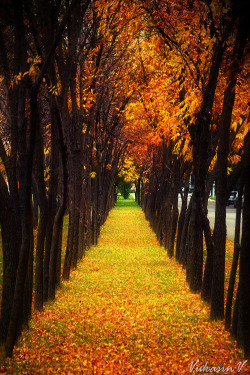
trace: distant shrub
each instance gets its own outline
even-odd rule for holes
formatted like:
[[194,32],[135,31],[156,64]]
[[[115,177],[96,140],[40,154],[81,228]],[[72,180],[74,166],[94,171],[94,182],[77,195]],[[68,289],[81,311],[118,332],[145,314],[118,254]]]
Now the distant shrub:
[[122,182],[119,187],[120,192],[121,190],[121,195],[122,195],[124,199],[128,199],[130,194],[131,186],[133,184],[126,182]]

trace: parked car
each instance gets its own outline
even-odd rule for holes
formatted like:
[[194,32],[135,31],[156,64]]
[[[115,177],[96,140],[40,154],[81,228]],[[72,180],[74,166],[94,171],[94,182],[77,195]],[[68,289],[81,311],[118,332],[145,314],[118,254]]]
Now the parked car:
[[[236,191],[232,191],[230,194],[229,198],[227,202],[227,206],[232,205],[236,208],[238,204],[238,192]],[[242,209],[244,206],[244,193],[242,196]]]
[[227,202],[227,206],[232,205],[234,205],[235,208],[237,205],[238,192],[236,191],[232,191],[230,194],[229,198]]

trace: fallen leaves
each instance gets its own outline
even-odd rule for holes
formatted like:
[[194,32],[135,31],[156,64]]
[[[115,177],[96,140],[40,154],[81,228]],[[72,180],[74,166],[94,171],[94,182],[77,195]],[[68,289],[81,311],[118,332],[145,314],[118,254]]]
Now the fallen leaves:
[[[8,374],[129,374],[190,374],[189,364],[199,360],[200,367],[208,362],[209,367],[232,366],[236,373],[237,365],[242,360],[242,352],[238,350],[228,334],[224,330],[221,322],[210,322],[209,317],[209,310],[197,294],[190,294],[185,279],[185,274],[180,265],[168,258],[165,250],[158,245],[139,207],[122,208],[118,205],[112,212],[103,228],[98,246],[90,250],[77,270],[59,292],[55,303],[48,305],[43,312],[35,314],[30,325],[30,330],[23,334],[19,347],[15,348],[14,358],[5,363]],[[249,366],[245,365],[241,371],[242,375],[247,373]]]

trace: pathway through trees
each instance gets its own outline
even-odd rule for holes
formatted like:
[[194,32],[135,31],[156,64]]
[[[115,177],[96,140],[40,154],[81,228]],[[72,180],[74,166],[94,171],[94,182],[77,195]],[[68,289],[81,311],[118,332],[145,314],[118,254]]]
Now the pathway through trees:
[[[235,346],[223,328],[222,322],[209,322],[209,310],[200,299],[199,295],[191,294],[185,280],[185,274],[180,265],[167,257],[166,250],[159,246],[141,210],[133,200],[119,200],[102,229],[100,240],[98,246],[88,251],[86,256],[72,276],[69,282],[64,283],[55,302],[48,305],[42,313],[35,313],[31,322],[31,330],[23,333],[21,346],[14,349],[14,359],[7,359],[7,373],[30,374],[170,374],[186,374],[199,372],[222,373],[237,373],[239,364],[244,362],[242,354]],[[246,363],[240,373],[247,373],[250,368]]]

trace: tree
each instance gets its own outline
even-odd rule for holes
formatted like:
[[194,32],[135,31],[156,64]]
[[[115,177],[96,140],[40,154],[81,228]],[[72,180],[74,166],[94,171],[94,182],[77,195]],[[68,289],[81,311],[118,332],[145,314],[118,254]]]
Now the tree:
[[227,199],[225,182],[227,175],[230,130],[231,120],[235,97],[235,89],[238,75],[242,65],[242,60],[244,55],[244,51],[249,33],[249,26],[247,18],[245,15],[246,10],[243,6],[239,11],[237,31],[235,38],[235,43],[231,59],[228,76],[229,76],[228,83],[224,93],[224,99],[220,122],[220,136],[219,145],[217,153],[217,162],[218,168],[216,208],[214,238],[215,248],[212,287],[211,314],[211,318],[224,318],[224,301],[225,257],[226,227],[226,205]]
[[[48,69],[56,48],[61,38],[68,19],[77,1],[72,1],[66,10],[61,22],[46,54],[43,61],[38,58],[33,60],[28,71],[27,67],[28,42],[26,38],[26,28],[32,26],[29,11],[30,7],[37,6],[36,2],[15,2],[8,9],[10,15],[9,24],[1,23],[1,34],[11,32],[11,26],[14,31],[14,39],[7,43],[2,38],[1,65],[12,112],[11,137],[11,151],[14,157],[12,162],[14,165],[10,172],[14,177],[8,176],[10,186],[10,197],[14,210],[20,213],[17,217],[21,229],[17,230],[21,244],[13,301],[10,314],[5,322],[9,320],[6,342],[6,355],[11,355],[15,341],[21,329],[22,323],[27,321],[31,311],[32,275],[33,244],[31,198],[33,159],[37,136],[40,126],[39,122],[38,93],[43,78]],[[28,100],[30,113],[27,117],[25,105],[26,100]],[[14,52],[14,58],[9,65],[12,70],[8,69],[8,58],[12,59]],[[16,168],[17,154],[19,157],[18,161],[19,169],[18,174]],[[41,63],[39,73],[35,68]],[[14,269],[11,278],[15,279]],[[12,248],[8,247],[3,250],[8,251]],[[7,50],[13,52],[7,55]]]

